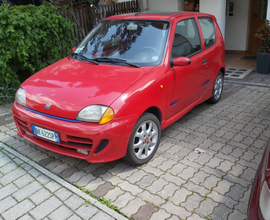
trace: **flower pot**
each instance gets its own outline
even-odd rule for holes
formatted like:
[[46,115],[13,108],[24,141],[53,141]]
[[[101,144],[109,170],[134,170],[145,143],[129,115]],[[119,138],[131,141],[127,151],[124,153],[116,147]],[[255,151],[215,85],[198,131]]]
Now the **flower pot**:
[[185,3],[184,8],[185,11],[194,11],[195,6],[195,2],[191,2],[193,3]]
[[270,70],[270,54],[266,53],[262,53],[258,52],[257,55],[256,63],[257,65],[257,72],[260,73],[265,74],[269,74]]

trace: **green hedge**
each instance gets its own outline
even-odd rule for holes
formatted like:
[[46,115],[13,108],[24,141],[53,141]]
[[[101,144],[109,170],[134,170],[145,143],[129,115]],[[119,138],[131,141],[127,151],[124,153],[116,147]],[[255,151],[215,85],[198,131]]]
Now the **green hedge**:
[[32,5],[20,6],[10,6],[6,4],[2,4],[0,7],[0,88],[17,88],[20,84],[20,74],[25,74],[26,72],[33,74],[47,66],[64,57],[67,56],[74,44],[72,39],[74,38],[73,25],[70,21],[61,16],[57,11],[59,7],[51,5],[42,5],[38,7]]

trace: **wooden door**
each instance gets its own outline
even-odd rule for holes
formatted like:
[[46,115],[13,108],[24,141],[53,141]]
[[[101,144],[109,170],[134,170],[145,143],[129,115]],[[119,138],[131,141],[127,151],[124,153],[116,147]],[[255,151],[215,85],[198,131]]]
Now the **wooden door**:
[[250,4],[250,11],[249,34],[249,52],[252,53],[257,53],[261,48],[262,47],[261,42],[258,41],[254,36],[262,25],[265,21],[266,20],[267,8],[267,1],[269,0],[251,0]]

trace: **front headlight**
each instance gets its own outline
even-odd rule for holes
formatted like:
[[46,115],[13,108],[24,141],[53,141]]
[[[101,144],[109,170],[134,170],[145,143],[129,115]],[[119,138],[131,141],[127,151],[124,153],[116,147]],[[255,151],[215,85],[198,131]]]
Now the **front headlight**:
[[100,105],[91,105],[82,109],[78,114],[76,118],[76,120],[92,122],[99,122],[99,124],[104,124],[109,122],[113,119],[114,115],[114,111],[109,107]]
[[23,88],[19,88],[16,93],[15,97],[15,101],[20,104],[24,106],[26,106],[26,102],[25,91]]

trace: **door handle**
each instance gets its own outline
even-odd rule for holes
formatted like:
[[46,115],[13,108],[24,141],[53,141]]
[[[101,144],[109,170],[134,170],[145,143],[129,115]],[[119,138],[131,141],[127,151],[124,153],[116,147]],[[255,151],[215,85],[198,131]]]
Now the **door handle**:
[[205,64],[207,61],[207,59],[203,59],[202,63]]

